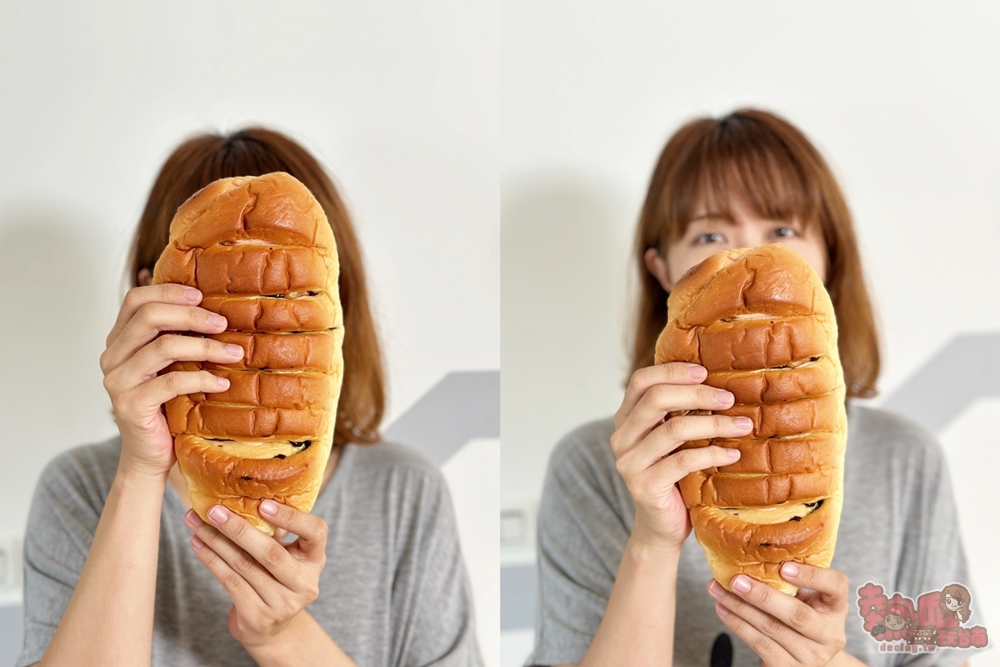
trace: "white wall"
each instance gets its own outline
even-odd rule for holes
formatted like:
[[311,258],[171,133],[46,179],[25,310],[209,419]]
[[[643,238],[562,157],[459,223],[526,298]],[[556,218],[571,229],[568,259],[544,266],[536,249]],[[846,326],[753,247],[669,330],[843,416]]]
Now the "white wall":
[[[506,2],[500,40],[504,50],[501,171],[503,415],[502,495],[505,505],[520,504],[538,497],[548,454],[559,437],[578,423],[612,414],[618,406],[627,365],[624,342],[631,236],[655,160],[669,135],[687,119],[752,104],[780,112],[805,131],[829,159],[855,215],[865,263],[883,327],[886,353],[880,387],[889,395],[957,332],[1000,332],[1000,127],[995,121],[1000,107],[997,65],[1000,60],[1000,6],[993,4],[726,2],[525,2]],[[989,475],[961,475],[958,494],[963,528],[982,608],[991,624],[1000,624],[1000,581],[991,565],[998,541],[992,509],[976,501],[988,493]],[[994,399],[971,406],[941,436],[953,470],[997,470],[996,427],[999,405]],[[511,651],[522,645],[523,636],[510,634]]]
[[[120,304],[127,245],[157,170],[171,149],[188,134],[207,129],[231,130],[256,122],[290,132],[321,158],[341,188],[360,234],[389,361],[392,396],[387,425],[451,370],[499,368],[499,245],[495,23],[488,7],[449,0],[417,3],[230,0],[139,3],[117,0],[100,2],[0,3],[0,346],[5,356],[0,375],[0,537],[22,534],[32,492],[41,467],[59,451],[116,433],[97,361]],[[462,507],[462,526],[478,526],[482,532],[462,540],[496,540],[498,488],[488,485],[477,493],[453,487],[454,504]],[[492,596],[478,601],[483,651],[495,665],[498,594],[482,549],[469,569],[480,576],[475,588]],[[498,474],[499,454],[487,456],[481,464]]]

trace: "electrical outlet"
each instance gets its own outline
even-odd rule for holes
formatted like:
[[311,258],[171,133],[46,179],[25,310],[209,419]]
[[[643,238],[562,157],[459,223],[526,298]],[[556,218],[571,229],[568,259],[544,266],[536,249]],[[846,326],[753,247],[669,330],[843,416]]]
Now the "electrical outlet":
[[2,536],[0,539],[0,591],[5,590],[14,589],[18,587],[19,583],[17,575],[18,571],[17,563],[19,562],[18,555],[18,541],[15,537],[9,536]]
[[518,499],[504,502],[501,509],[501,549],[508,549],[531,548],[534,542],[534,535],[537,511],[536,506],[538,502],[533,499]]

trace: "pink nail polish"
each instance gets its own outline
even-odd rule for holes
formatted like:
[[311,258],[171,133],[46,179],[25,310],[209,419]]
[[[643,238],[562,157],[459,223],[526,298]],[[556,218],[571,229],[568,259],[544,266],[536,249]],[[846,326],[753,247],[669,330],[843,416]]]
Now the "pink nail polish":
[[797,577],[799,573],[799,569],[798,565],[792,562],[787,562],[782,565],[781,571],[783,575],[787,578],[793,578]]
[[751,587],[748,578],[742,575],[739,575],[734,578],[731,584],[733,590],[741,593],[745,593],[749,592]]
[[689,373],[691,378],[697,380],[704,380],[708,374],[707,369],[701,366],[691,366],[689,369]]

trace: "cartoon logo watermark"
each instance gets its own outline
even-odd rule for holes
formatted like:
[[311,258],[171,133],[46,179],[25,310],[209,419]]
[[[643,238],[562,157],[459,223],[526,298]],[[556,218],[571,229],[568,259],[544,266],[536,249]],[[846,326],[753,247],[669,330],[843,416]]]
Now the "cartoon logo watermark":
[[932,653],[940,648],[981,649],[988,646],[987,628],[981,626],[963,627],[972,617],[971,596],[966,586],[954,583],[938,590],[922,593],[916,602],[897,593],[887,597],[883,586],[868,582],[858,590],[859,614],[864,622],[864,628],[880,645],[880,652]]

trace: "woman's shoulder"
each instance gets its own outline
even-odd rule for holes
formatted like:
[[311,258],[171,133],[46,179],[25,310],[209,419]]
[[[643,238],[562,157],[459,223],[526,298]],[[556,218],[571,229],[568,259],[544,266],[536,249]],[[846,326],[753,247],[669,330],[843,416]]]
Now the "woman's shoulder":
[[887,455],[902,454],[936,457],[941,456],[941,446],[937,437],[922,425],[910,418],[900,414],[879,408],[859,405],[851,405],[848,414],[848,433],[849,441],[861,446],[865,449]]
[[76,446],[60,453],[51,459],[42,470],[38,485],[50,486],[73,487],[105,497],[114,479],[121,454],[121,437],[117,435],[104,441]]
[[75,517],[74,525],[85,526],[95,529],[115,477],[121,450],[120,436],[115,436],[105,441],[73,447],[56,455],[44,466],[36,485],[29,521],[36,529],[57,519],[62,525],[66,525],[66,517]]
[[568,432],[558,441],[550,457],[550,467],[562,467],[568,464],[578,465],[587,464],[605,468],[610,465],[613,469],[615,459],[610,446],[610,439],[615,429],[613,417],[607,417],[579,425]]
[[609,502],[622,507],[622,511],[629,513],[631,500],[624,482],[616,470],[616,460],[610,444],[610,439],[615,429],[613,416],[582,424],[565,434],[556,445],[549,459],[543,495],[556,495],[570,499],[575,503],[597,500],[602,504]]
[[879,470],[881,475],[891,477],[905,484],[936,479],[947,469],[947,458],[940,442],[934,434],[913,419],[884,409],[862,406],[853,406],[849,409],[847,454],[849,467],[859,470],[867,470],[869,475]]
[[424,454],[412,447],[389,441],[384,441],[371,445],[349,445],[348,466],[348,478],[345,491],[357,501],[374,502],[371,489],[381,489],[385,495],[404,505],[429,502],[436,504],[448,495],[447,483],[440,468]]
[[425,455],[412,447],[389,441],[384,441],[371,445],[351,445],[354,450],[354,460],[352,466],[352,474],[369,478],[373,476],[384,477],[414,476],[432,479],[443,479],[439,468]]

